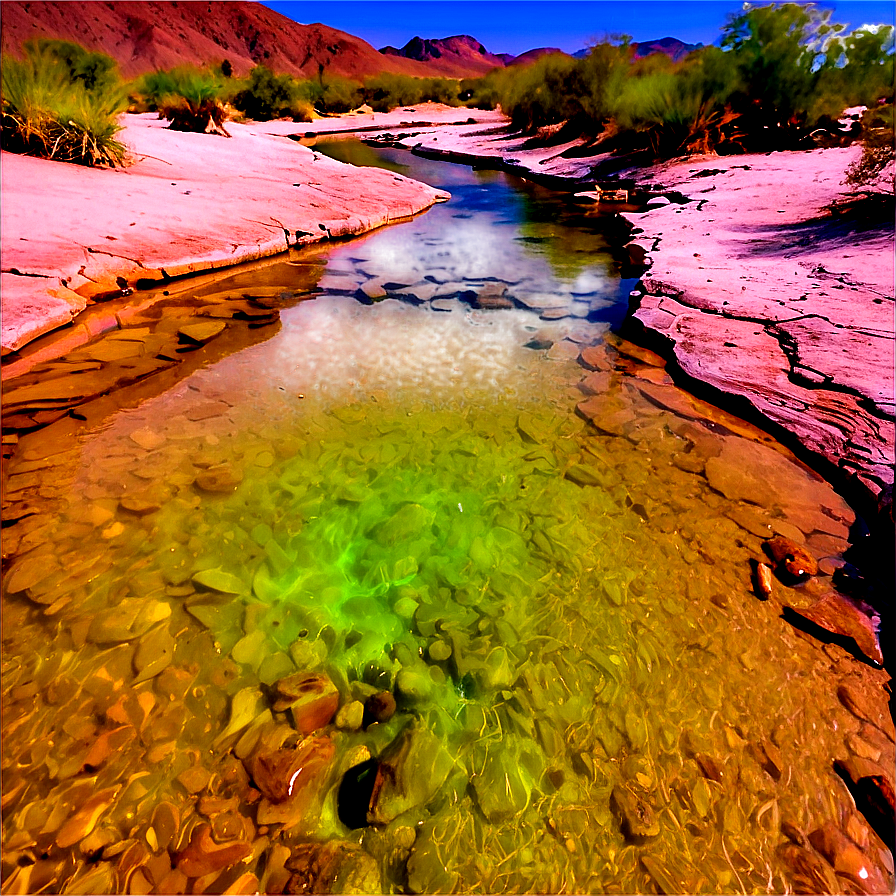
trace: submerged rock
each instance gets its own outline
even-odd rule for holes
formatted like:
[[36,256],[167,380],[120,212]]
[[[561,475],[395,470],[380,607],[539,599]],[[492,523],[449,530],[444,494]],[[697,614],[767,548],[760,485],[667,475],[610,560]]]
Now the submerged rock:
[[777,535],[765,543],[765,548],[769,555],[776,563],[779,574],[784,573],[786,577],[797,580],[816,575],[818,571],[818,563],[807,549],[794,541],[781,535]]
[[396,708],[395,700],[392,694],[387,691],[380,691],[368,697],[364,703],[364,722],[365,726],[377,722],[386,722],[394,715]]
[[378,865],[372,856],[359,846],[347,841],[334,840],[322,843],[303,843],[295,847],[285,866],[291,873],[285,892],[289,894],[367,894],[384,892]]
[[432,732],[415,722],[406,727],[379,758],[368,814],[368,821],[372,824],[387,824],[408,809],[427,805],[445,781],[454,765],[454,761],[442,745],[441,741]]
[[847,599],[834,592],[827,594],[811,607],[803,609],[791,606],[790,611],[806,619],[825,630],[852,640],[864,656],[883,666],[884,659],[877,641],[872,622],[862,611]]
[[629,785],[617,784],[613,789],[611,795],[611,807],[619,822],[622,832],[627,839],[636,842],[659,835],[660,826],[653,808],[644,794],[638,792]]
[[198,878],[232,866],[243,859],[251,853],[250,843],[243,841],[232,841],[220,844],[213,839],[211,825],[204,823],[197,826],[194,830],[188,846],[177,855],[176,868],[188,877]]
[[273,687],[274,700],[273,707],[274,711],[279,712],[290,709],[296,729],[304,734],[308,734],[329,724],[339,707],[339,693],[335,685],[326,675],[314,673],[298,673],[276,681]]

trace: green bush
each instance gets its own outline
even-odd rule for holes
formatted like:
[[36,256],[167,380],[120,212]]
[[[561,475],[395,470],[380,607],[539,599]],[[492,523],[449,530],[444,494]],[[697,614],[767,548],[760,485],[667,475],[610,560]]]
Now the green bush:
[[393,73],[382,73],[365,81],[363,89],[363,99],[373,110],[379,112],[387,112],[399,106],[415,105],[422,102],[437,102],[449,105],[459,105],[459,82],[453,79],[437,78],[417,78]]
[[25,45],[23,60],[4,56],[2,63],[2,119],[0,133],[3,148],[9,151],[92,166],[103,165],[116,166],[125,164],[127,148],[114,137],[119,132],[118,116],[128,107],[126,94],[118,79],[111,59],[83,51],[81,55],[70,50],[72,44],[45,41]]
[[228,117],[224,104],[227,92],[223,78],[211,70],[184,66],[165,71],[161,70],[145,75],[138,84],[137,91],[147,109],[159,112],[160,116],[168,120],[170,129],[192,132],[206,133],[229,136],[223,126]]
[[299,88],[295,80],[287,74],[276,75],[264,65],[257,65],[252,69],[244,86],[233,96],[233,105],[248,117],[259,121],[287,117],[295,117],[297,111],[304,112],[300,107]]

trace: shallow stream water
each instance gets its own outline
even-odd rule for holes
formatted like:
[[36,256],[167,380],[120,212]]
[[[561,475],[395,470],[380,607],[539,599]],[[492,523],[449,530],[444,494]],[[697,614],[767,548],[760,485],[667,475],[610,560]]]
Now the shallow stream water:
[[[804,542],[816,557],[840,557],[854,514],[832,489],[765,434],[675,388],[657,357],[613,335],[631,288],[606,237],[607,220],[555,193],[503,176],[379,149],[376,162],[451,191],[453,199],[408,222],[250,273],[234,273],[196,289],[204,306],[253,294],[280,306],[280,329],[200,361],[162,387],[133,386],[20,438],[10,461],[5,494],[2,745],[3,893],[408,892],[564,893],[883,892],[893,888],[892,856],[859,813],[832,763],[850,755],[892,766],[894,732],[885,707],[887,674],[839,646],[814,640],[782,619],[782,604],[805,607],[831,587],[824,575],[761,602],[753,592],[750,563],[773,532]],[[277,683],[299,672],[326,675],[341,707],[334,721],[307,733]],[[76,377],[117,352],[126,327],[68,359]],[[157,314],[131,320],[132,341],[156,349]],[[385,690],[395,698],[395,715],[373,722],[364,701]],[[369,148],[340,142],[327,152],[368,160]],[[365,782],[381,769],[373,800]]]

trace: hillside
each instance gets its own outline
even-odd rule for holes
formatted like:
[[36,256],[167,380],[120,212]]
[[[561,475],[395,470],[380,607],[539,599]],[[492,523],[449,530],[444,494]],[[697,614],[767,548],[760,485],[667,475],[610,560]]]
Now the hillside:
[[217,64],[227,58],[237,75],[242,75],[261,62],[278,72],[304,77],[317,77],[321,71],[357,79],[385,71],[427,78],[441,73],[456,77],[475,76],[484,73],[482,63],[470,56],[471,65],[465,67],[463,54],[454,54],[449,61],[435,66],[408,57],[384,55],[359,38],[321,24],[300,24],[256,2],[110,2],[106,0],[99,2],[27,2],[4,0],[2,7],[2,51],[17,53],[25,40],[39,36],[56,37],[77,42],[90,49],[104,52],[116,59],[125,77],[182,64]]

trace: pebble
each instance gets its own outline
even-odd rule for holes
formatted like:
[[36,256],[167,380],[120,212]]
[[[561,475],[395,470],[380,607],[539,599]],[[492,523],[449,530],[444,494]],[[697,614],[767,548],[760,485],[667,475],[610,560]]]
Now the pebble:
[[361,701],[353,700],[340,707],[335,718],[335,724],[340,730],[355,731],[359,730],[362,726],[364,713],[364,705]]

